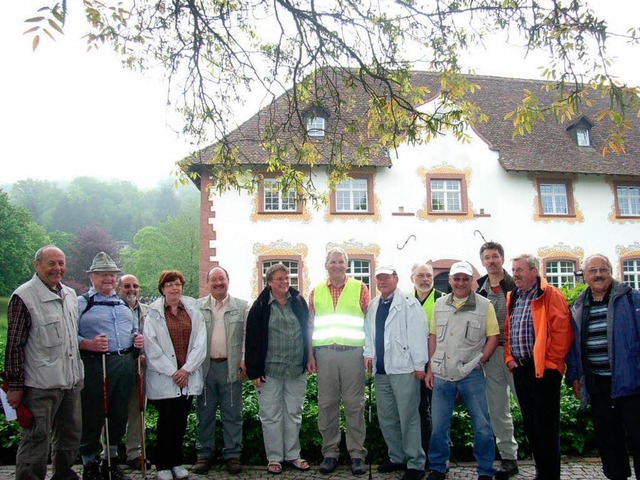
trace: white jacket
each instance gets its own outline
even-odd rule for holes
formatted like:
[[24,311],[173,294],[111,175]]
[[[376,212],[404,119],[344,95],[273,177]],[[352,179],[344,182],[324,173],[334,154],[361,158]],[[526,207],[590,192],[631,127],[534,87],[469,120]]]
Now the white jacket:
[[163,297],[150,304],[145,321],[145,344],[144,348],[146,361],[146,396],[152,400],[173,398],[181,395],[198,395],[202,393],[203,387],[202,365],[206,356],[206,331],[204,321],[197,300],[190,297],[182,296],[181,300],[191,320],[192,326],[186,361],[182,368],[190,373],[187,386],[182,389],[177,386],[172,377],[177,370],[177,362],[175,352],[165,320],[165,302]]
[[[428,339],[426,314],[420,304],[413,295],[404,293],[396,288],[385,324],[384,333],[384,366],[387,374],[404,374],[416,371],[424,371],[428,358],[427,338]],[[365,341],[364,356],[373,358],[373,367],[375,373],[376,363],[375,347],[376,329],[376,314],[381,297],[377,296],[370,302],[365,319]]]

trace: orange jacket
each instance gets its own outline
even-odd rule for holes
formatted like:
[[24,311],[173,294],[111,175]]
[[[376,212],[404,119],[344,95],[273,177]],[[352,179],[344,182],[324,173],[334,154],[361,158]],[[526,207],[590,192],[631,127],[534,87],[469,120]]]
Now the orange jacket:
[[[533,321],[534,335],[533,357],[535,366],[535,376],[540,379],[544,374],[544,369],[555,369],[564,375],[565,365],[565,358],[573,342],[573,331],[571,325],[571,319],[569,307],[561,291],[547,283],[544,278],[540,278],[540,283],[537,297],[531,303],[531,313]],[[515,304],[516,297],[510,291],[507,295],[507,316],[505,321],[504,334],[505,341],[504,350],[504,360],[507,365],[514,358],[511,354],[509,333],[510,327],[510,316]]]

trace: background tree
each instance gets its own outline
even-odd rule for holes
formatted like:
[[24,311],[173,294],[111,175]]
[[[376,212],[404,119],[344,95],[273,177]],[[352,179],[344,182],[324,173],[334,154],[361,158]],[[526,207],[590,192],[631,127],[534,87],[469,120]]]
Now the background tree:
[[199,230],[198,211],[196,209],[187,213],[183,213],[164,222],[155,227],[146,227],[140,230],[134,237],[134,247],[122,250],[121,254],[125,271],[135,275],[139,279],[141,287],[141,294],[145,296],[158,296],[157,283],[161,270],[175,269],[179,270],[184,274],[186,282],[184,289],[184,294],[198,298]]
[[42,227],[33,222],[30,212],[24,208],[11,203],[8,196],[4,191],[0,190],[0,249],[0,296],[7,296],[22,283],[29,279],[34,274],[33,263],[34,254],[39,248],[51,242]]
[[86,272],[90,267],[95,256],[102,250],[106,253],[121,267],[119,259],[119,250],[118,246],[112,239],[108,233],[100,226],[94,225],[80,229],[77,236],[71,240],[67,249],[67,269],[65,283],[74,288],[79,295],[84,294],[90,286],[90,281]]
[[[513,116],[514,132],[524,132],[545,115],[553,115],[560,121],[568,121],[578,113],[577,104],[605,94],[612,102],[600,115],[612,120],[610,135],[603,151],[624,149],[623,136],[630,127],[625,116],[639,113],[638,89],[625,86],[610,74],[609,41],[616,36],[635,42],[639,32],[635,26],[626,32],[611,32],[605,19],[596,17],[586,0],[478,0],[334,1],[242,0],[235,2],[216,0],[158,2],[154,0],[140,0],[129,6],[96,0],[83,0],[82,7],[91,24],[87,38],[91,48],[108,42],[121,54],[128,66],[142,70],[162,64],[170,85],[169,101],[185,118],[184,130],[202,140],[207,132],[216,143],[211,171],[217,189],[254,188],[259,175],[242,176],[243,172],[237,168],[237,143],[230,143],[227,136],[235,126],[234,108],[246,99],[262,98],[265,106],[286,91],[287,116],[272,118],[260,138],[242,138],[238,140],[257,142],[271,155],[269,169],[283,172],[282,188],[297,189],[304,180],[297,170],[286,166],[293,163],[302,168],[315,163],[318,153],[309,137],[294,153],[278,144],[279,131],[307,131],[301,105],[322,105],[328,98],[341,109],[350,109],[350,102],[339,93],[345,84],[364,93],[370,104],[361,124],[367,134],[378,136],[381,149],[393,148],[405,140],[418,141],[449,130],[461,136],[461,125],[474,123],[483,119],[463,96],[476,87],[458,74],[466,73],[462,56],[490,34],[523,45],[527,50],[545,52],[549,58],[544,65],[544,77],[560,85],[554,101],[547,103],[536,102],[536,92],[523,92],[523,102]],[[417,68],[441,73],[441,87],[453,107],[433,115],[417,109],[433,92],[412,86],[410,71]],[[52,0],[30,22],[35,49],[43,33],[53,35],[62,29],[68,2]],[[330,133],[335,146],[329,150],[329,167],[344,175],[353,163],[365,160],[343,157],[343,143],[356,126],[352,124]],[[331,84],[332,70],[343,67],[350,68],[337,84]],[[330,81],[320,97],[313,88],[318,78]],[[312,191],[312,183],[303,185]]]

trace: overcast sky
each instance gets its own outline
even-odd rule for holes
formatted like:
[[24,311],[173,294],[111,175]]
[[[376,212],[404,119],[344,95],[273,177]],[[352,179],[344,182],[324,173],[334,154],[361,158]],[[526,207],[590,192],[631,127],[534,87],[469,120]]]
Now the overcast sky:
[[[26,28],[23,20],[33,14],[46,1],[40,0],[21,0],[6,3],[0,17],[0,185],[27,178],[62,180],[82,175],[130,180],[142,187],[149,187],[170,177],[176,161],[190,153],[195,148],[176,134],[181,122],[166,106],[166,91],[162,81],[123,69],[118,58],[108,48],[87,53],[85,43],[81,38],[82,19],[71,18],[64,37],[59,37],[56,43],[45,37],[36,52],[31,52],[30,37],[22,35]],[[486,44],[489,53],[477,51],[467,64],[480,74],[532,78],[536,78],[541,59],[524,59],[522,51],[515,48],[505,49],[503,41]],[[640,2],[636,0],[597,0],[598,13],[603,15],[619,30],[626,31],[626,23],[634,25],[640,17]],[[617,56],[616,73],[632,84],[640,85],[640,47],[630,48],[617,43],[614,47]],[[78,0],[69,0],[70,7],[78,13]]]

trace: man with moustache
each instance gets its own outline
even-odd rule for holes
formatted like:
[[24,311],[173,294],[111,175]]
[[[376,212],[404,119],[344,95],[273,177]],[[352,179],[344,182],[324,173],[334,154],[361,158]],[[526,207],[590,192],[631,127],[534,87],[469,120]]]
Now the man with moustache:
[[536,478],[547,480],[560,480],[560,384],[565,368],[565,358],[573,340],[573,336],[568,305],[562,293],[539,276],[539,260],[532,255],[524,254],[512,259],[512,274],[516,289],[509,293],[507,299],[507,315],[504,332],[504,361],[513,374],[515,388],[523,418],[525,433],[531,447],[536,467]]
[[418,409],[420,386],[425,377],[425,365],[428,360],[426,314],[413,295],[403,293],[397,287],[399,279],[394,268],[389,265],[376,269],[375,276],[379,295],[371,301],[365,317],[365,344],[364,353],[365,369],[373,370],[377,400],[377,409],[380,428],[388,448],[389,458],[378,466],[378,471],[382,474],[405,469],[402,480],[418,480],[423,477],[426,457],[421,445],[420,422]]
[[341,436],[340,429],[340,402],[343,402],[346,425],[346,445],[351,461],[352,475],[362,475],[366,473],[365,464],[366,450],[364,446],[366,431],[364,417],[364,400],[365,374],[363,362],[364,330],[364,319],[370,297],[368,288],[362,281],[347,277],[348,257],[346,251],[336,247],[327,252],[325,263],[328,278],[314,287],[309,298],[309,335],[313,341],[308,356],[307,369],[309,373],[317,373],[318,391],[318,427],[323,439],[322,452],[324,458],[319,467],[320,472],[326,474],[333,472],[337,466]]
[[473,424],[474,436],[473,452],[477,462],[478,480],[491,480],[495,472],[493,466],[495,450],[487,403],[486,383],[482,368],[493,354],[498,343],[499,329],[493,305],[486,299],[472,291],[473,270],[469,262],[455,262],[449,271],[449,282],[453,293],[437,300],[434,309],[434,317],[429,334],[429,365],[425,382],[433,391],[432,401],[433,427],[429,453],[430,472],[427,480],[444,480],[450,455],[449,436],[449,425],[453,412],[456,396],[460,394],[468,409]]
[[23,405],[34,415],[30,426],[21,428],[20,443],[16,458],[15,480],[44,480],[46,475],[50,435],[52,439],[51,456],[53,467],[52,480],[74,480],[79,477],[72,469],[79,448],[81,428],[80,393],[82,389],[84,373],[77,341],[77,300],[74,290],[62,284],[66,268],[65,254],[53,245],[47,245],[37,250],[34,260],[35,273],[31,280],[17,288],[10,297],[7,314],[8,320],[7,340],[5,354],[5,366],[8,384],[7,401],[15,409]]
[[[128,480],[119,468],[117,461],[117,450],[126,428],[129,400],[136,378],[135,369],[134,348],[143,349],[144,338],[138,331],[136,319],[128,304],[117,295],[115,290],[116,276],[120,270],[110,256],[100,251],[94,258],[88,273],[92,286],[86,295],[78,297],[78,339],[85,370],[86,381],[82,394],[82,435],[80,450],[84,467],[82,480]],[[103,382],[103,361],[106,366],[108,425],[108,444],[101,467],[95,457],[100,450],[100,438],[105,420]]]
[[[411,271],[411,280],[414,286],[414,296],[421,304],[426,314],[428,322],[428,329],[433,320],[433,309],[436,300],[446,294],[438,290],[433,287],[433,267],[429,264],[414,264]],[[423,450],[428,454],[431,434],[431,428],[432,424],[431,415],[431,398],[432,390],[426,387],[425,382],[420,382],[420,400],[419,409],[421,424],[421,435]]]
[[[127,458],[126,462],[128,466],[138,469],[142,469],[142,436],[140,416],[140,402],[138,389],[135,386],[132,390],[129,403],[129,409],[126,433],[126,454]],[[126,274],[118,279],[116,287],[116,292],[120,298],[124,300],[134,313],[134,317],[137,323],[138,331],[142,334],[144,330],[144,319],[148,309],[147,305],[139,302],[140,285],[138,280],[134,275]],[[140,367],[144,369],[144,355],[140,352]],[[138,373],[144,380],[144,370]],[[143,404],[146,405],[146,397]],[[144,386],[142,390],[144,393]]]
[[215,266],[208,272],[207,279],[210,294],[199,300],[207,331],[207,359],[203,365],[204,391],[197,399],[198,437],[196,444],[197,460],[192,469],[194,473],[203,474],[208,471],[214,450],[216,419],[216,412],[219,408],[222,422],[224,446],[222,450],[222,455],[229,473],[237,474],[242,471],[241,457],[242,449],[242,382],[246,377],[244,357],[244,337],[249,306],[247,301],[235,298],[228,294],[229,282],[228,272],[221,266]]
[[518,473],[517,454],[518,445],[514,436],[514,428],[510,408],[510,398],[509,391],[516,393],[513,378],[504,362],[504,326],[506,315],[506,301],[507,293],[515,288],[515,284],[512,278],[503,268],[504,258],[504,250],[501,244],[491,241],[482,245],[480,249],[480,257],[483,265],[487,271],[487,275],[479,278],[477,282],[478,286],[477,293],[490,300],[495,310],[500,331],[498,345],[494,353],[484,366],[490,419],[497,446],[501,457],[501,463],[495,474],[497,480],[503,480]]
[[590,401],[595,436],[605,476],[612,480],[623,480],[631,476],[629,453],[633,456],[634,469],[636,478],[640,478],[640,362],[640,293],[625,283],[612,279],[612,264],[606,256],[597,253],[584,260],[583,267],[584,278],[588,286],[578,297],[572,307],[575,333],[574,345],[567,358],[566,383],[572,385],[576,398],[581,398],[584,406]]

